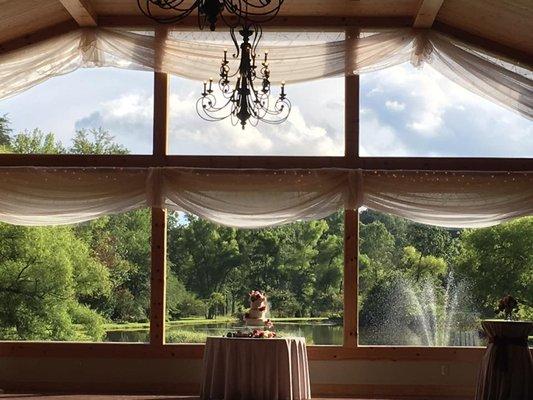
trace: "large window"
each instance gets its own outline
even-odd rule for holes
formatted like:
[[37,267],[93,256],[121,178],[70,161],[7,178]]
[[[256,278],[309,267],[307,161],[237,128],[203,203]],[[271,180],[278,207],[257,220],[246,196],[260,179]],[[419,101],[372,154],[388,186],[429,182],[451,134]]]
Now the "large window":
[[[279,126],[259,122],[256,128],[248,124],[244,130],[239,125],[233,126],[229,118],[216,122],[208,122],[201,119],[196,113],[196,104],[201,95],[203,87],[202,82],[193,81],[172,76],[171,81],[170,109],[169,154],[190,155],[249,155],[342,156],[344,152],[344,78],[331,78],[296,84],[287,84],[286,89],[287,95],[292,105],[292,111],[287,121]],[[330,42],[343,40],[344,32],[280,32],[264,31],[258,50],[260,55],[276,46],[297,46]],[[182,40],[202,41],[208,43],[224,44],[228,49],[228,58],[232,53],[234,46],[227,32],[175,32],[171,34]],[[217,84],[219,74],[218,65],[205,79],[214,78],[213,87],[216,94],[220,93]],[[271,79],[279,81],[285,78],[272,66]],[[279,96],[280,89],[279,85],[272,85],[272,98]],[[237,78],[230,79],[234,87]]]
[[325,219],[309,222],[300,222],[274,228],[254,230],[237,229],[220,226],[189,215],[174,213],[169,217],[168,238],[167,314],[168,320],[166,339],[168,343],[204,342],[208,335],[220,336],[231,330],[243,329],[243,316],[249,307],[248,294],[251,290],[261,290],[267,294],[270,310],[268,317],[274,322],[274,329],[281,335],[292,335],[305,336],[309,344],[324,345],[342,345],[343,213],[338,213]]
[[427,65],[418,70],[409,64],[404,64],[361,76],[360,144],[360,156],[398,156],[441,157],[533,157],[533,125],[525,118],[465,89],[446,78]]
[[97,69],[80,69],[70,74],[53,78],[16,96],[0,101],[0,118],[8,119],[11,132],[9,142],[0,138],[0,152],[17,153],[37,153],[58,154],[66,152],[77,154],[97,154],[102,152],[100,148],[88,146],[87,141],[99,140],[113,146],[106,149],[108,153],[150,154],[152,150],[153,100],[153,73],[106,68]]
[[140,326],[149,327],[150,306],[150,213],[146,209],[120,215],[100,218],[90,222],[72,226],[54,227],[24,227],[0,223],[0,340],[79,341],[147,341],[147,336],[137,335],[121,335],[119,331],[132,331]]
[[531,320],[533,314],[533,280],[533,217],[520,218],[491,228],[469,229],[447,229],[414,223],[402,218],[365,209],[360,215],[359,316],[360,344],[365,345],[469,346],[477,346],[485,344],[479,323],[480,319],[494,318],[498,300],[509,293],[515,296],[521,301],[520,317]]
[[[342,156],[344,152],[344,80],[340,78],[333,78],[312,82],[290,85],[285,87],[292,104],[292,110],[288,120],[283,125],[271,125],[260,122],[256,127],[248,126],[243,130],[240,126],[233,126],[229,118],[223,121],[213,122],[204,121],[196,114],[196,102],[202,90],[202,83],[175,77],[171,77],[169,146],[169,153],[184,155],[282,155],[305,156]],[[279,88],[275,88],[275,97]]]

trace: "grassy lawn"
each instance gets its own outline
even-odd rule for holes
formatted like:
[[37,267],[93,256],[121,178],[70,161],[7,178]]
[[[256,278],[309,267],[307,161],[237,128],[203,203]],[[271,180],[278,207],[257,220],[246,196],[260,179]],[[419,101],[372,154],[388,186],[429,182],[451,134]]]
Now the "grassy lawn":
[[[199,325],[223,323],[228,323],[237,322],[237,319],[233,317],[218,317],[215,319],[208,319],[200,317],[190,317],[172,321],[167,321],[167,327],[184,327],[192,325]],[[108,323],[104,325],[106,331],[115,331],[138,330],[145,330],[149,329],[149,322],[144,322],[142,323]],[[289,317],[285,318],[272,318],[272,322],[282,322],[286,324],[292,323],[297,324],[303,321],[316,322],[321,322],[327,320],[327,318],[321,317],[314,318],[304,317],[300,318]]]

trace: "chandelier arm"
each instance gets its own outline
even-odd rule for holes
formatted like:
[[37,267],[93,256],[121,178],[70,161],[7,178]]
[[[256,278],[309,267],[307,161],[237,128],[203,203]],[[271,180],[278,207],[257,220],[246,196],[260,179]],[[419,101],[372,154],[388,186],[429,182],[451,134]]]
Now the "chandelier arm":
[[276,17],[280,10],[284,0],[266,1],[261,0],[253,2],[249,0],[238,0],[238,6],[234,0],[224,0],[225,7],[228,12],[246,21],[257,22],[266,22]]
[[[186,0],[180,0],[176,6],[173,6],[171,1],[162,0],[167,6],[161,6],[160,3],[156,3],[155,0],[137,0],[138,7],[144,15],[160,23],[175,23],[179,22],[190,15],[198,6],[198,2],[201,0],[195,0],[193,4],[188,8],[184,8],[182,9],[178,7]],[[167,10],[171,9],[177,11],[181,13],[180,15],[172,16],[167,17],[154,15],[151,8],[151,7],[156,6],[162,9]],[[141,2],[145,3],[145,7],[142,6]]]

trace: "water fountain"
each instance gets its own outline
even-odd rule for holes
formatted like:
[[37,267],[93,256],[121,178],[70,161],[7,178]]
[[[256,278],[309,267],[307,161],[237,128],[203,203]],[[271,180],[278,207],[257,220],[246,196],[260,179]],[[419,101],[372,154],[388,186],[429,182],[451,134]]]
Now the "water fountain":
[[472,327],[476,325],[477,317],[472,306],[467,285],[463,282],[456,282],[451,273],[445,280],[444,285],[432,279],[417,281],[401,277],[391,279],[380,288],[380,296],[372,301],[381,304],[370,311],[369,315],[362,315],[361,344],[409,345],[428,346],[480,345],[477,332]]

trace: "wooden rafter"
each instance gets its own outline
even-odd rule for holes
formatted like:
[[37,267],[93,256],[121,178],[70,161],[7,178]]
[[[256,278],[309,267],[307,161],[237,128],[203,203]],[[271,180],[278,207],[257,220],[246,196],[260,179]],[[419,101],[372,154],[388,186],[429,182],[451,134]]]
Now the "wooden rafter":
[[[279,16],[271,20],[264,23],[261,26],[266,30],[289,31],[317,31],[328,30],[332,31],[343,30],[347,27],[357,27],[363,29],[384,29],[393,27],[407,27],[412,25],[412,16],[395,16],[391,17],[373,16],[350,17],[334,16]],[[98,26],[107,27],[150,28],[160,25],[149,18],[139,15],[102,15],[98,17]],[[195,16],[189,16],[178,23],[165,25],[174,30],[198,30],[198,18]],[[218,32],[223,31],[228,29],[223,25],[217,28]],[[228,17],[227,21],[234,22],[234,18]]]
[[90,0],[59,0],[64,7],[78,24],[80,27],[97,26],[97,16],[89,1]]
[[442,5],[445,0],[420,0],[419,6],[416,14],[414,20],[413,27],[418,28],[431,28]]
[[528,68],[533,69],[533,55],[486,38],[473,34],[461,29],[451,26],[436,20],[432,28],[438,31],[455,37],[465,42],[491,53],[500,58],[507,59],[518,63]]

